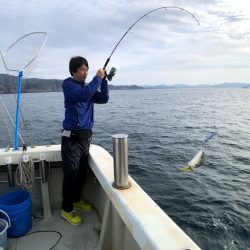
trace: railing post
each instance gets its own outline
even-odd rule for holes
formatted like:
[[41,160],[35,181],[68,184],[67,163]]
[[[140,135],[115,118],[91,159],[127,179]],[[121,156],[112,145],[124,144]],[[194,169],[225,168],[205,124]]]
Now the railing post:
[[130,188],[131,184],[128,180],[128,135],[124,134],[116,134],[112,136],[113,140],[113,148],[114,168],[114,180],[113,187],[117,189],[125,189]]

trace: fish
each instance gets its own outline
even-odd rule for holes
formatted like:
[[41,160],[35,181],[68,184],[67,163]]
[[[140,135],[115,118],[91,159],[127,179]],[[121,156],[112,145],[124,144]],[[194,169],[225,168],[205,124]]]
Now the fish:
[[193,170],[199,167],[203,164],[205,158],[205,154],[204,154],[203,150],[200,150],[194,157],[193,159],[189,161],[186,165],[180,168],[181,171],[195,171]]

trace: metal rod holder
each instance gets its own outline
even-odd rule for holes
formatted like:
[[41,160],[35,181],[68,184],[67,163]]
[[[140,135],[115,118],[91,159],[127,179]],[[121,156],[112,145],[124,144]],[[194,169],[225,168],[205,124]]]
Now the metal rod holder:
[[117,189],[125,189],[130,188],[131,184],[128,180],[128,135],[124,134],[116,134],[112,136],[113,143],[113,147],[114,167],[114,180],[113,187]]
[[12,168],[12,164],[10,163],[11,164],[7,164],[7,168],[8,176],[9,187],[14,187],[14,178]]
[[42,179],[43,184],[44,183],[47,183],[48,181],[47,166],[46,168],[45,160],[41,160],[39,164],[39,169],[40,175]]

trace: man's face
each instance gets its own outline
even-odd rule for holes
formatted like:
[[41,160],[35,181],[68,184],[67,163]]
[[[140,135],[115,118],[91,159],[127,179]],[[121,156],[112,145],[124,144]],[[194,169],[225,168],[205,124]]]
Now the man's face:
[[88,74],[88,68],[84,65],[83,65],[77,69],[76,73],[73,73],[74,80],[75,78],[76,80],[81,82],[85,82],[86,79]]

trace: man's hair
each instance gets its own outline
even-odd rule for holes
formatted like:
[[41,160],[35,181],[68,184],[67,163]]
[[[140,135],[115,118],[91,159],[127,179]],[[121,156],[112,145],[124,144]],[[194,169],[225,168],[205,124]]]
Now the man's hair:
[[86,59],[82,57],[79,56],[73,57],[70,59],[69,66],[69,70],[72,77],[74,72],[75,74],[78,69],[79,68],[83,65],[84,65],[88,68],[89,68],[88,65],[88,63]]

